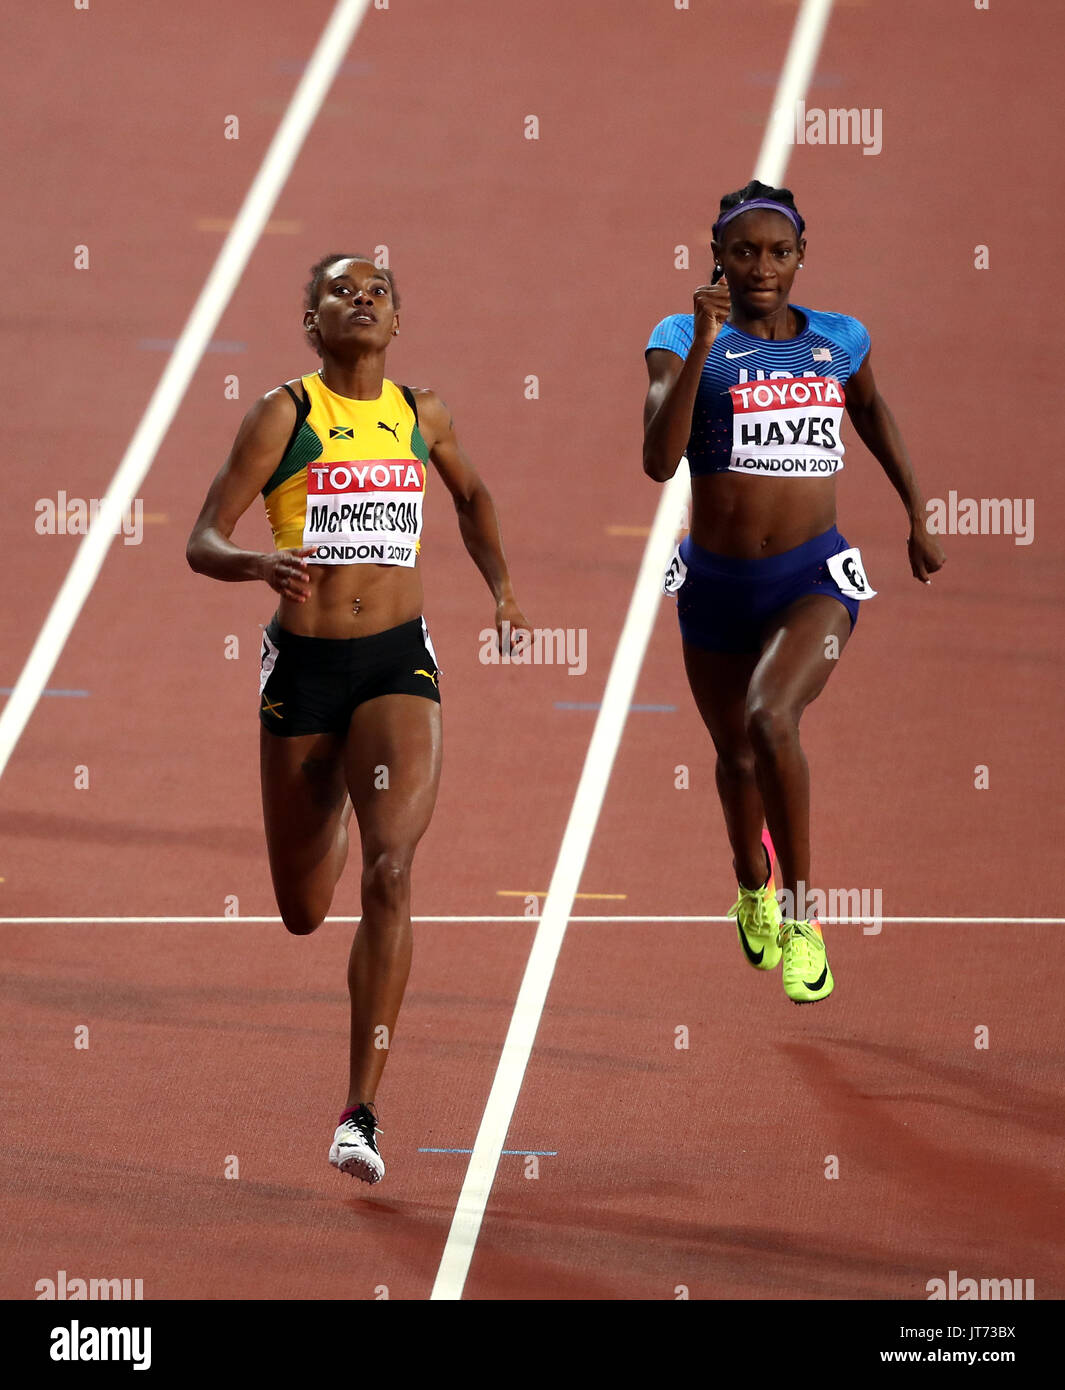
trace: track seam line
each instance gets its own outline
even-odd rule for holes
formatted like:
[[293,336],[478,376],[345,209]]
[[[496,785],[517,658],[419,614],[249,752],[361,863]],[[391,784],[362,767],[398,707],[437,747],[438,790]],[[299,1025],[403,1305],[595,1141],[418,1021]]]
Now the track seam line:
[[[610,672],[544,906],[432,1290],[430,1300],[460,1300],[494,1179],[520,1090],[629,709],[659,607],[661,576],[669,561],[688,484],[687,467],[679,467],[662,491]],[[833,0],[802,0],[756,165],[755,177],[776,185],[786,169],[788,124],[777,116],[787,102],[795,102],[807,90]]]
[[[82,916],[0,917],[0,925],[74,925],[131,924],[174,925],[197,924],[282,924],[281,916]],[[874,921],[883,924],[977,924],[1018,925],[1065,925],[1064,917],[934,916],[877,916]],[[658,915],[575,915],[568,918],[570,923],[730,924],[735,920],[726,916]],[[518,925],[542,921],[540,916],[511,915],[440,915],[412,916],[411,923],[506,924]],[[863,925],[863,919],[823,917],[822,921],[830,925],[854,926]],[[329,916],[322,925],[357,923],[362,919],[358,916]]]
[[239,211],[89,529],[79,548],[0,718],[0,778],[42,694],[96,580],[124,514],[147,475],[217,325],[246,266],[369,5],[369,0],[338,0]]

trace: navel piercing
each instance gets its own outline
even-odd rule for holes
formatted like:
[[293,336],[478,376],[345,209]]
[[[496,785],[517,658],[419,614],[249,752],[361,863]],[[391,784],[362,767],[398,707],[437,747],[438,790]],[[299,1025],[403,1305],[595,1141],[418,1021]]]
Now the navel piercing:
[[353,616],[357,616],[361,607],[361,598],[355,598],[352,605],[352,610]]

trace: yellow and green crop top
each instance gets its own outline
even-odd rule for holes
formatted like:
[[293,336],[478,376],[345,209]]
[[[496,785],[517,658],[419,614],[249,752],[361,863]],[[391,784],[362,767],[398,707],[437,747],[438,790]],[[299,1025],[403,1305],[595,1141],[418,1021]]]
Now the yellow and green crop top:
[[317,372],[301,378],[305,399],[285,384],[297,407],[297,419],[281,461],[262,491],[277,550],[318,546],[310,564],[374,563],[413,567],[419,552],[429,453],[419,429],[416,401],[410,389],[384,379],[381,395],[373,401],[343,397],[328,389]]

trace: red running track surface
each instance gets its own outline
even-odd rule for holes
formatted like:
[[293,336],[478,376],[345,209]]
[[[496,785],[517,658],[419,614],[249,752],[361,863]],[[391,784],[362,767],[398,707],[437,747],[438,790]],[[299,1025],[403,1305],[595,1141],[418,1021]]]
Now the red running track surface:
[[[24,1298],[56,1271],[142,1278],[149,1298],[425,1298],[434,1280],[467,1159],[420,1149],[472,1147],[533,936],[517,892],[547,889],[595,715],[555,705],[600,699],[658,495],[638,465],[643,343],[656,320],[691,304],[719,194],[749,178],[796,11],[790,3],[730,7],[464,3],[371,9],[145,483],[143,544],[116,543],[48,686],[90,693],[42,698],[3,779],[0,911],[6,917],[220,917],[233,897],[243,917],[274,914],[259,820],[254,699],[259,633],[272,608],[262,589],[208,584],[184,568],[184,537],[245,409],[263,391],[308,366],[298,329],[305,269],[323,252],[387,245],[406,303],[389,371],[442,392],[497,501],[520,598],[534,624],[588,629],[588,670],[483,667],[477,656],[492,604],[462,549],[441,485],[431,483],[424,553],[428,619],[445,671],[446,760],[439,809],[416,862],[415,913],[464,919],[418,925],[414,970],[381,1100],[387,1180],[371,1193],[325,1166],[346,1060],[345,923],[303,941],[250,922],[3,925],[5,1018],[3,1297]],[[1035,1279],[1037,1298],[1063,1296],[1058,926],[887,923],[879,935],[844,926],[829,934],[837,992],[822,1008],[798,1010],[743,964],[729,927],[676,922],[572,923],[563,947],[465,1291],[472,1298],[735,1298],[917,1298],[946,1273]],[[813,773],[816,881],[880,891],[887,917],[1052,917],[1060,850],[1061,501],[1052,359],[1057,335],[1040,282],[1057,224],[1049,200],[1057,137],[1045,107],[1065,26],[1060,14],[842,1],[836,5],[807,104],[880,109],[884,149],[796,147],[786,177],[811,225],[800,302],[855,314],[870,327],[878,379],[902,426],[928,496],[1033,498],[1035,537],[947,536],[948,567],[926,592],[908,576],[904,513],[852,431],[839,520],[879,591],[803,733]],[[1,230],[10,355],[6,547],[18,570],[2,614],[5,685],[13,686],[78,542],[33,530],[38,499],[101,497],[166,360],[156,343],[177,337],[330,9],[327,4],[184,4],[15,14],[3,77],[22,124],[5,130],[13,220]],[[734,892],[707,740],[686,693],[671,604],[663,601],[635,701],[674,709],[631,713],[582,884],[581,914],[722,915]],[[265,519],[250,514],[237,539],[265,546]],[[357,914],[357,883],[347,877],[334,910]]]

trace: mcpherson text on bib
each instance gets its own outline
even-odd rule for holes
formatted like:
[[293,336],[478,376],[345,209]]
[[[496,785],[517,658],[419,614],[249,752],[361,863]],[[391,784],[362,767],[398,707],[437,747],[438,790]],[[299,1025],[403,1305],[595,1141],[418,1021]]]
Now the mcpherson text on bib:
[[805,377],[797,379],[774,379],[730,386],[733,407],[733,448],[728,471],[761,475],[806,477],[832,475],[842,470],[844,449],[841,438],[842,415],[845,403],[840,382],[827,377]]
[[422,527],[422,504],[426,478],[424,462],[414,459],[368,460],[309,464],[307,471],[307,508],[302,545],[317,547],[312,564],[381,563],[411,567],[416,563],[418,542]]

